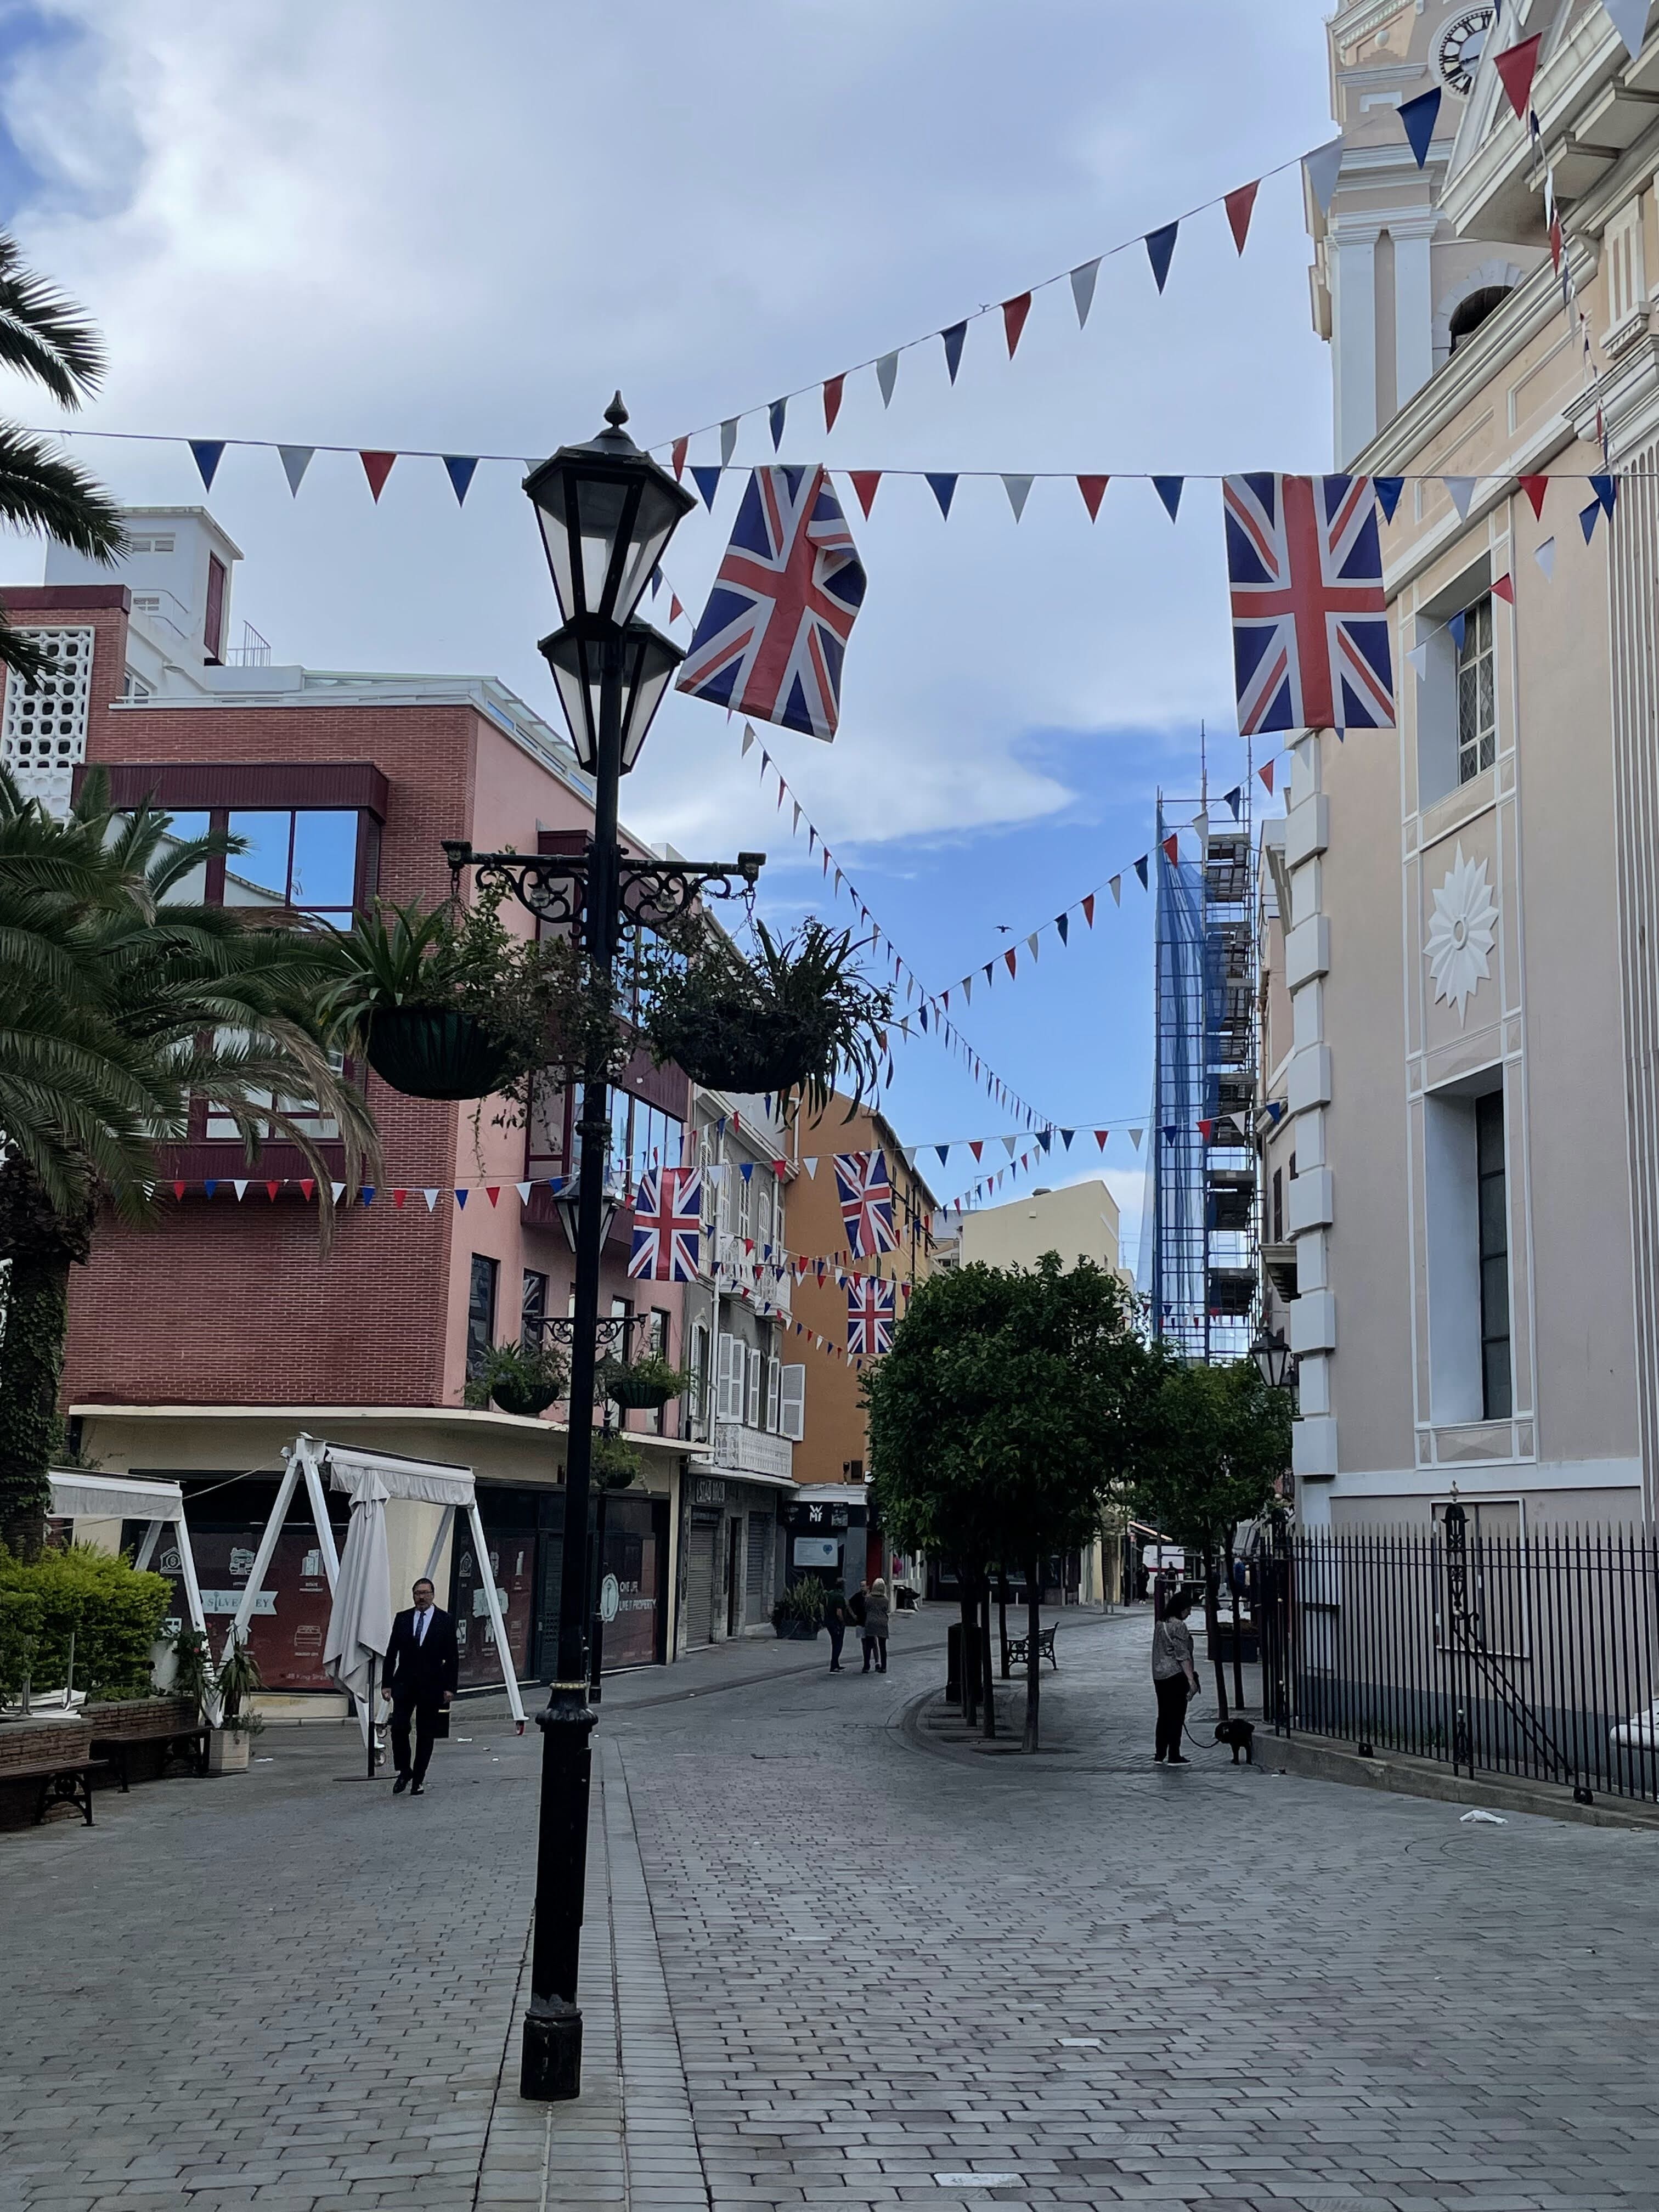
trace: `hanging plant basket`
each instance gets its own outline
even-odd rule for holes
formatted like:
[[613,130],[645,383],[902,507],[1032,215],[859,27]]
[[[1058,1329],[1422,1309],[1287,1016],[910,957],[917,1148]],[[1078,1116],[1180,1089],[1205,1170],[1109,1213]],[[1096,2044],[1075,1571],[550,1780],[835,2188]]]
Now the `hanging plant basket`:
[[614,1431],[604,1430],[594,1432],[592,1438],[590,1478],[595,1487],[613,1492],[628,1488],[640,1472],[641,1462],[638,1450]]
[[561,1392],[525,1384],[501,1377],[492,1385],[491,1400],[500,1411],[521,1418],[537,1418],[556,1401]]
[[787,1095],[804,1085],[833,1050],[832,1041],[793,1015],[734,1000],[724,1006],[716,1004],[662,1023],[655,1042],[696,1085],[726,1092]]
[[599,1370],[599,1392],[625,1410],[657,1410],[685,1390],[690,1378],[687,1374],[659,1359],[646,1359],[629,1364],[614,1361],[603,1362]]
[[501,1412],[522,1418],[537,1418],[566,1393],[568,1376],[562,1359],[550,1347],[544,1346],[528,1350],[511,1343],[491,1346],[465,1386],[464,1401],[480,1409],[492,1401]]
[[514,1073],[514,1060],[473,1016],[453,1010],[402,1006],[375,1011],[367,1028],[366,1054],[371,1066],[391,1086],[404,1095],[432,1100],[468,1100],[489,1097]]

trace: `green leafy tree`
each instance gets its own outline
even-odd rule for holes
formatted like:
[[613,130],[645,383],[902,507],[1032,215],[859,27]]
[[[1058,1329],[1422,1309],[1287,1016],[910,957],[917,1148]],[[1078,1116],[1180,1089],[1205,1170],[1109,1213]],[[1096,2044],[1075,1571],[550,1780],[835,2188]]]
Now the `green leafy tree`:
[[883,1525],[902,1547],[945,1556],[982,1582],[988,1564],[1017,1565],[1026,1573],[1030,1632],[1024,1749],[1036,1750],[1040,1734],[1040,1677],[1036,1645],[1043,1560],[1092,1540],[1104,1498],[1128,1475],[1142,1424],[1149,1354],[1136,1329],[1133,1300],[1117,1277],[1086,1261],[1066,1271],[1051,1252],[1033,1269],[994,1269],[978,1262],[919,1285],[887,1356],[865,1376],[876,1507]]
[[1206,1620],[1214,1660],[1220,1715],[1227,1717],[1228,1702],[1219,1644],[1218,1597],[1221,1563],[1230,1556],[1235,1530],[1266,1509],[1291,1458],[1289,1392],[1267,1386],[1249,1358],[1224,1364],[1184,1364],[1162,1346],[1138,1455],[1133,1489],[1140,1515],[1164,1534],[1200,1553],[1205,1564]]
[[59,1406],[70,1267],[86,1261],[100,1206],[140,1224],[159,1218],[160,1146],[184,1136],[194,1097],[232,1123],[251,1162],[270,1137],[295,1145],[316,1176],[324,1237],[333,1219],[329,1166],[315,1129],[320,1117],[337,1125],[350,1188],[374,1162],[378,1143],[366,1103],[331,1058],[325,1000],[338,960],[335,933],[195,902],[183,892],[208,857],[240,849],[232,838],[176,839],[165,815],[147,807],[127,817],[112,810],[106,776],[93,772],[68,820],[58,821],[0,777],[0,1258],[9,1262],[0,1352],[0,1540],[25,1557],[38,1552],[48,1493],[47,1468],[63,1447]]

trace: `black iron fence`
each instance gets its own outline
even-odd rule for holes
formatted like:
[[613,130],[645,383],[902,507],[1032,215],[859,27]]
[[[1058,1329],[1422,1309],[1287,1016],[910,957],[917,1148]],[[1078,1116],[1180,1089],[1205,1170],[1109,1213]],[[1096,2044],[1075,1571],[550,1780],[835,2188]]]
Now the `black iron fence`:
[[1598,1794],[1659,1798],[1659,1539],[1644,1529],[1557,1529],[1528,1536],[1476,1534],[1455,1504],[1432,1531],[1294,1532],[1256,1563],[1266,1718],[1278,1733],[1345,1739],[1365,1754],[1391,1752],[1443,1762],[1463,1772],[1517,1776],[1567,1786],[1583,1802]]

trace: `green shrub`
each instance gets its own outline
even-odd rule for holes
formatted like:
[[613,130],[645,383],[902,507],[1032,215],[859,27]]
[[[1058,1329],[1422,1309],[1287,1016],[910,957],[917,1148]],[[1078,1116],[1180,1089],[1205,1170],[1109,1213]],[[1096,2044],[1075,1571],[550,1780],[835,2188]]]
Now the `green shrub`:
[[[39,1626],[17,1632],[17,1638],[32,1635],[36,1644],[28,1670],[37,1690],[61,1687],[68,1677],[70,1637],[74,1636],[74,1686],[97,1698],[140,1697],[149,1693],[152,1677],[152,1650],[172,1600],[171,1584],[164,1576],[137,1572],[125,1558],[75,1544],[64,1551],[49,1551],[27,1565],[0,1552],[0,1603],[21,1597],[38,1606]],[[8,1632],[0,1627],[0,1670],[7,1665]]]
[[39,1598],[33,1592],[0,1588],[0,1698],[10,1702],[19,1697],[24,1680],[33,1677],[42,1623],[42,1610]]

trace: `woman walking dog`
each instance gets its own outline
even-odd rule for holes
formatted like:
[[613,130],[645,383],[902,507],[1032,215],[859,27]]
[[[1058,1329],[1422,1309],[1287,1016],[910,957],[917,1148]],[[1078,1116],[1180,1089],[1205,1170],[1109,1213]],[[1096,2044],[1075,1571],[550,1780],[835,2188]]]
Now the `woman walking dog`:
[[1158,1709],[1155,1760],[1176,1765],[1188,1763],[1180,1749],[1188,1697],[1199,1691],[1192,1637],[1186,1620],[1192,1600],[1181,1591],[1166,1600],[1162,1617],[1155,1625],[1152,1650],[1152,1670]]

